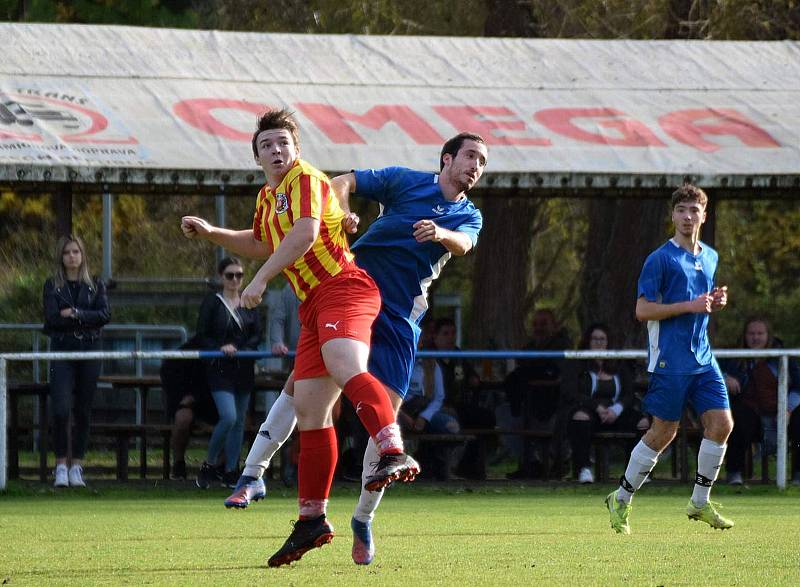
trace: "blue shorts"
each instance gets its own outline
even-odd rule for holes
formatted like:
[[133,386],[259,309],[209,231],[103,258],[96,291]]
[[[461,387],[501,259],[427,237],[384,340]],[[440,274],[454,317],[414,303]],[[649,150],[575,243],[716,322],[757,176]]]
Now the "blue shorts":
[[714,361],[713,368],[700,373],[687,375],[679,374],[675,375],[651,373],[648,390],[643,401],[643,408],[646,413],[668,421],[679,421],[685,406],[688,401],[699,415],[711,409],[730,409],[727,390],[723,377],[717,364]]
[[417,345],[420,337],[420,330],[416,323],[408,319],[395,315],[384,307],[379,313],[372,327],[372,331],[368,369],[380,382],[396,391],[400,397],[404,398],[407,393],[415,361]]

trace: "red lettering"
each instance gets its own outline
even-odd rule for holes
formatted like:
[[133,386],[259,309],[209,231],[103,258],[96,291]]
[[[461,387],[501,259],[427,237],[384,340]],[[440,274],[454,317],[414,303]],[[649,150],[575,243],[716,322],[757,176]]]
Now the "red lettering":
[[719,145],[703,139],[705,135],[731,135],[736,137],[747,146],[759,148],[774,148],[782,146],[773,137],[751,120],[736,110],[730,109],[708,109],[683,110],[670,113],[659,118],[659,122],[664,131],[678,141],[702,151],[713,152],[719,149]]
[[443,140],[439,133],[409,107],[400,105],[380,105],[372,108],[362,115],[352,113],[329,105],[316,103],[298,103],[297,107],[335,144],[362,144],[367,142],[351,126],[348,121],[376,130],[381,128],[390,122],[394,122],[418,144],[441,144]]
[[22,140],[32,142],[43,142],[42,135],[36,134],[13,133],[2,131],[0,131],[0,139],[7,139]]
[[173,113],[190,125],[209,134],[237,141],[250,141],[252,137],[252,131],[241,131],[222,122],[215,117],[213,110],[226,109],[240,110],[258,115],[271,108],[267,105],[240,100],[209,98],[188,99],[177,103],[173,108]]
[[[663,147],[667,146],[649,128],[639,121],[627,117],[626,113],[610,108],[553,108],[539,111],[534,115],[534,119],[541,124],[554,132],[579,141],[602,144],[621,146],[642,147],[654,146]],[[578,118],[595,119],[594,123],[599,127],[616,131],[619,136],[612,136],[601,133],[590,132],[576,125],[573,120]]]
[[[526,131],[526,125],[509,109],[505,107],[481,106],[433,106],[434,110],[449,122],[460,132],[465,131],[479,133],[489,145],[525,145],[546,146],[551,144],[550,140],[546,138],[511,136],[507,134],[498,135],[495,131]],[[511,120],[497,120],[489,117],[500,117],[511,118]]]

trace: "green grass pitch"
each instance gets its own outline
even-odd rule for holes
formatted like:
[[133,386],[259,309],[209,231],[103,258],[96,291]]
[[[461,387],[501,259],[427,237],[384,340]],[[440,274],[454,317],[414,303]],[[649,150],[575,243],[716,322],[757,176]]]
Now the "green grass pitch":
[[280,488],[244,512],[224,509],[225,489],[202,491],[176,487],[120,487],[109,484],[84,490],[53,490],[37,484],[16,484],[0,497],[0,582],[11,585],[382,585],[423,587],[429,585],[581,585],[800,585],[800,490],[794,487],[781,494],[775,488],[757,487],[737,492],[721,486],[714,495],[737,525],[724,533],[687,519],[684,510],[691,488],[671,486],[646,486],[634,501],[631,536],[617,536],[610,531],[603,498],[612,487],[530,487],[491,485],[469,488],[459,485],[393,487],[384,500],[374,527],[378,553],[372,566],[356,567],[350,559],[349,519],[357,496],[353,486],[335,490],[328,512],[338,533],[332,544],[308,553],[301,561],[279,569],[266,568],[265,561],[287,538],[296,506],[293,492]]

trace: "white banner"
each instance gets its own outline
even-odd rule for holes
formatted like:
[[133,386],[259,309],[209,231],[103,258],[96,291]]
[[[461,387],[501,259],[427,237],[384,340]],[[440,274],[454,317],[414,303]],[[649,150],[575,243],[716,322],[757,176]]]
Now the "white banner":
[[553,174],[743,176],[791,176],[800,170],[800,53],[797,43],[741,43],[519,40],[252,34],[117,27],[0,24],[0,168],[48,168],[55,174],[71,169],[174,171],[226,171],[259,175],[249,143],[257,114],[268,107],[287,106],[296,112],[301,128],[302,156],[326,171],[397,165],[436,170],[441,143],[459,131],[468,130],[483,134],[491,150],[486,174]]

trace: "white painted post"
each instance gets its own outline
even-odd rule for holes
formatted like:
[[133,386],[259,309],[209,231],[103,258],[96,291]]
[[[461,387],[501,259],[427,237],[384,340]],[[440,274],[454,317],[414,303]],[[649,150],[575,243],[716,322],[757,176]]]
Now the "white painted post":
[[777,406],[777,431],[776,482],[777,486],[780,490],[784,490],[786,486],[787,428],[788,388],[788,368],[789,358],[786,354],[780,357]]
[[7,481],[7,380],[6,359],[0,357],[0,491],[5,490]]

